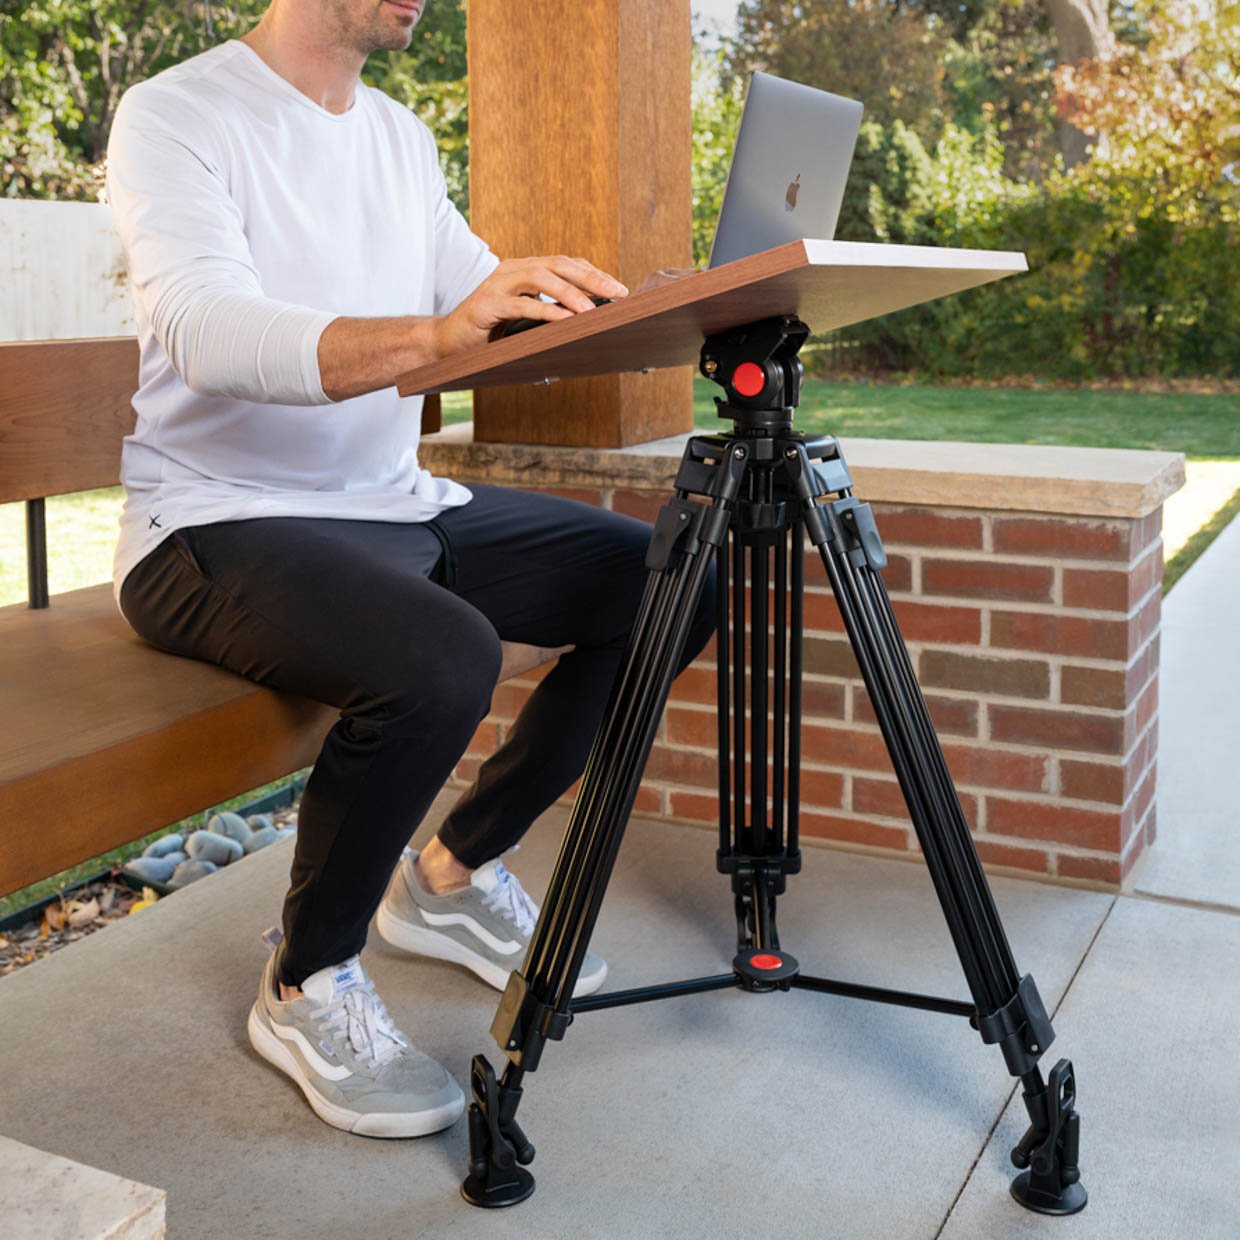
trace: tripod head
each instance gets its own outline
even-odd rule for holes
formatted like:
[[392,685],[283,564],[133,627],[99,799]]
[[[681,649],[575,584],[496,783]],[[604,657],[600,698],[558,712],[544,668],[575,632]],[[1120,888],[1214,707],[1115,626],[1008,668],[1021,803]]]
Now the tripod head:
[[757,438],[791,430],[796,405],[799,401],[803,368],[796,354],[810,334],[807,325],[792,314],[765,319],[706,337],[700,355],[700,371],[704,376],[724,388],[725,398],[714,397],[719,417],[734,420],[739,435]]

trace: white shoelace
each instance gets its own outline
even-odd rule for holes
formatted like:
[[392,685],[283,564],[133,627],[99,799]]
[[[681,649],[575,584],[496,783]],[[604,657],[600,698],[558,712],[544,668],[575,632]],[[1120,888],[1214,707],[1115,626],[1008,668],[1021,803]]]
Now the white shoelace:
[[519,934],[524,938],[532,934],[539,912],[538,906],[526,892],[517,877],[507,870],[501,862],[496,866],[497,887],[483,899],[484,906],[515,926]]
[[363,985],[347,991],[312,1014],[324,1033],[332,1040],[344,1033],[356,1056],[364,1063],[382,1068],[410,1044],[396,1027],[368,978]]

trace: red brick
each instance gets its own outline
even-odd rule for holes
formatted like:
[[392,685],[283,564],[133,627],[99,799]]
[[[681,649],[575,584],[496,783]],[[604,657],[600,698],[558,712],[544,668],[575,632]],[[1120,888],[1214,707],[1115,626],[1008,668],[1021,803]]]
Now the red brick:
[[669,501],[670,493],[666,491],[644,491],[616,490],[612,497],[612,510],[652,523],[656,520],[659,510]]
[[681,673],[674,683],[670,700],[674,702],[689,702],[702,703],[714,706],[717,702],[717,674],[714,665],[704,666],[696,662]]
[[1116,857],[1084,857],[1061,853],[1056,856],[1057,876],[1081,879],[1117,887],[1121,884],[1123,873],[1120,859]]
[[1135,709],[1134,735],[1140,735],[1156,715],[1158,702],[1158,682],[1156,677],[1147,684],[1138,697]]
[[669,705],[664,718],[666,739],[671,743],[717,749],[718,737],[718,718],[716,710],[693,710]]
[[811,724],[805,724],[802,730],[802,759],[825,765],[850,769],[891,770],[891,763],[882,736],[876,732],[865,732],[848,728]]
[[532,688],[513,681],[507,681],[497,685],[492,695],[490,717],[510,722],[515,720],[531,694]]
[[1128,764],[1107,764],[1066,758],[1060,760],[1060,789],[1063,796],[1070,799],[1101,802],[1121,807],[1129,794],[1131,775]]
[[645,771],[645,779],[654,781],[686,784],[703,787],[717,786],[718,779],[717,764],[717,755],[688,750],[676,749],[657,743],[652,752]]
[[[975,700],[928,694],[926,698],[932,721],[938,733],[966,737],[976,737],[978,733],[979,708]],[[873,724],[877,722],[868,692],[862,684],[854,688],[853,717],[855,721]]]
[[951,560],[922,557],[921,590],[923,594],[985,599],[1048,603],[1053,601],[1054,568],[1049,565],[1030,565],[991,560]]
[[633,813],[659,815],[663,813],[663,794],[661,789],[644,785],[639,788],[633,809]]
[[1050,517],[1045,518],[1008,516],[995,518],[993,522],[993,546],[996,553],[1051,556],[1056,558],[1119,561],[1127,563],[1148,540],[1146,527],[1140,522],[1125,520],[1112,521]]
[[859,670],[850,645],[846,639],[806,636],[803,643],[803,667],[805,672],[817,675],[832,676],[848,679],[859,677]]
[[1032,651],[1126,661],[1130,653],[1130,637],[1133,626],[1129,621],[1063,615],[1056,613],[995,610],[991,618],[990,644],[993,648]]
[[1063,576],[1063,602],[1065,607],[1117,611],[1125,614],[1161,582],[1163,573],[1163,557],[1155,551],[1149,551],[1136,565],[1124,570],[1065,568]]
[[974,841],[981,861],[988,866],[1001,866],[1039,873],[1049,873],[1050,865],[1050,857],[1047,851],[1018,847],[983,838],[978,838]]
[[993,695],[1045,699],[1050,695],[1050,666],[1043,660],[983,656],[951,651],[927,649],[920,656],[919,677],[922,685],[964,690]]
[[683,792],[672,789],[670,796],[669,815],[674,818],[697,822],[718,824],[718,796]]
[[456,781],[466,784],[472,784],[484,759],[466,756],[460,759],[454,769],[452,778]]
[[964,515],[948,515],[940,511],[915,508],[889,507],[879,505],[876,511],[879,532],[885,542],[923,547],[938,546],[981,549],[983,542],[983,522],[980,516]]
[[829,839],[867,846],[908,852],[910,844],[910,833],[908,829],[871,823],[848,816],[833,814],[824,814],[802,811],[800,815],[800,831],[803,836]]
[[987,800],[987,834],[1030,838],[1097,850],[1118,852],[1121,845],[1121,817],[1119,813],[1082,809],[1051,802],[1015,801],[989,796]]
[[990,710],[991,736],[998,741],[1047,747],[1052,749],[1089,752],[1118,756],[1124,752],[1127,731],[1123,717],[1098,715],[1072,711],[1001,705],[991,705]]
[[834,595],[828,592],[806,591],[804,596],[803,611],[804,630],[808,633],[813,631],[834,633],[844,633],[844,625]]
[[906,640],[954,644],[977,645],[981,639],[981,611],[975,608],[959,607],[906,600],[895,600],[893,606],[900,630]]
[[1061,699],[1065,704],[1080,705],[1122,710],[1128,705],[1128,678],[1124,669],[1066,665],[1061,670]]
[[1156,788],[1156,767],[1150,766],[1143,776],[1131,803],[1124,809],[1124,838],[1126,842],[1134,833],[1139,830],[1155,798]]
[[497,724],[485,721],[478,728],[468,745],[466,751],[469,756],[484,757],[488,756],[495,752],[499,744],[499,728]]
[[807,720],[815,717],[835,719],[843,719],[845,711],[846,691],[844,684],[828,681],[818,681],[806,678],[802,682],[802,717]]
[[843,805],[844,776],[837,772],[819,770],[802,765],[800,773],[800,800],[803,805],[812,805],[824,808],[838,808]]
[[[859,813],[871,814],[908,820],[909,815],[902,791],[895,780],[870,779],[858,776],[853,778],[852,809]],[[959,798],[967,821],[971,827],[977,823],[978,798],[968,793],[959,793]]]
[[[899,553],[889,553],[887,566],[880,573],[889,593],[906,592],[912,590],[912,561],[910,557]],[[807,587],[814,588],[829,588],[829,580],[818,552],[811,547],[805,554],[804,567],[804,580]]]
[[1040,754],[1028,754],[983,747],[948,744],[943,747],[949,770],[956,782],[970,786],[1028,791],[1046,791],[1048,787],[1049,767],[1047,758]]

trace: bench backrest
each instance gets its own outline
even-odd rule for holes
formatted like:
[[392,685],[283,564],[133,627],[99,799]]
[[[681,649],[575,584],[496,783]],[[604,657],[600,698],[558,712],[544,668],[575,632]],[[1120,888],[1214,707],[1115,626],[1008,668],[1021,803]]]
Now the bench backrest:
[[[119,481],[121,441],[134,428],[135,416],[130,402],[138,382],[138,345],[134,338],[107,338],[90,340],[0,343],[0,503],[36,499],[115,485]],[[439,430],[439,397],[427,397],[423,415],[423,434]]]
[[133,428],[135,417],[131,404],[138,377],[138,345],[133,337],[71,341],[0,343],[0,502],[28,500],[116,485],[119,480],[121,441]]

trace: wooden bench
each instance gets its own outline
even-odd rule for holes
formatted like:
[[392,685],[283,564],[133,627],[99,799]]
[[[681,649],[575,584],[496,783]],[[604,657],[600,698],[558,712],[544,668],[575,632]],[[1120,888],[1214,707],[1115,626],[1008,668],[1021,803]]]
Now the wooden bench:
[[[157,651],[132,633],[114,605],[111,582],[47,598],[43,498],[117,484],[121,442],[135,424],[131,401],[137,378],[138,350],[133,339],[0,344],[0,502],[26,501],[30,602],[0,609],[0,896],[16,890],[228,798],[312,763],[337,712],[332,708],[260,687],[221,668]],[[560,653],[505,643],[502,678],[516,675]],[[437,404],[427,411],[437,430]]]

